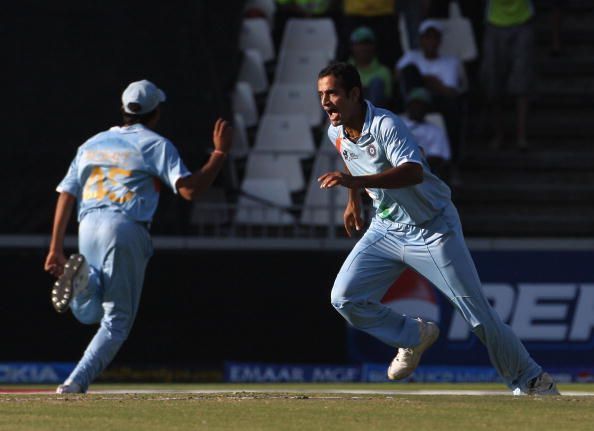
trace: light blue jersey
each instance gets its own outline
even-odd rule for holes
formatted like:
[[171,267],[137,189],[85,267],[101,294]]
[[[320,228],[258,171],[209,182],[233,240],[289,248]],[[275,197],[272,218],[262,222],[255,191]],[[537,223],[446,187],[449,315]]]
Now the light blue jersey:
[[342,126],[329,126],[328,136],[340,154],[352,175],[359,176],[381,173],[389,168],[412,162],[423,166],[424,176],[423,182],[417,185],[396,189],[371,188],[366,190],[372,199],[377,212],[377,217],[408,225],[421,225],[441,213],[446,206],[450,204],[451,193],[449,187],[431,172],[423,154],[409,130],[400,119],[390,111],[378,108],[367,101],[366,116],[361,135],[356,143],[351,141],[345,134]]
[[450,198],[450,190],[444,183],[431,173],[424,157],[409,130],[396,115],[367,103],[366,117],[360,139],[355,143],[349,140],[342,127],[330,127],[328,135],[341,154],[351,173],[356,176],[374,174],[405,163],[417,163],[423,166],[424,180],[418,185],[396,189],[367,189],[378,211],[368,229],[349,254],[336,279],[331,294],[331,301],[336,310],[353,326],[396,348],[418,346],[421,342],[420,324],[410,316],[398,313],[381,302],[388,289],[407,267],[412,268],[439,289],[458,310],[478,337],[487,347],[491,361],[505,383],[511,388],[520,388],[524,393],[529,391],[529,383],[542,372],[542,368],[533,360],[519,339],[490,306],[482,291],[479,277],[465,243],[458,214]]
[[177,194],[175,185],[178,179],[191,174],[182,161],[177,150],[170,141],[140,124],[125,127],[113,127],[92,137],[79,148],[76,156],[71,164],[67,174],[57,188],[57,192],[67,192],[77,197],[79,204],[78,220],[81,220],[90,210],[107,209],[125,214],[129,219],[139,222],[150,222],[157,208],[161,183],[165,184]]

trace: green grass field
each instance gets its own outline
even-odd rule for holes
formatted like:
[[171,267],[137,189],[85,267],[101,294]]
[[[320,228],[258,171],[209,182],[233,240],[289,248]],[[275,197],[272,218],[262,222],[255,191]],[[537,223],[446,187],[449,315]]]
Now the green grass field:
[[[445,430],[594,430],[594,396],[577,396],[581,392],[594,392],[594,385],[560,385],[560,390],[575,394],[551,398],[515,397],[507,395],[502,385],[478,384],[452,385],[440,384],[356,384],[200,385],[93,385],[92,390],[97,392],[84,395],[30,394],[15,393],[0,395],[0,430],[22,431],[27,430],[301,430],[378,430],[401,429],[438,431]],[[489,395],[424,395],[413,392],[430,390],[461,390],[488,391]],[[364,390],[385,392],[379,393],[347,393]],[[217,393],[201,393],[188,391],[221,391]],[[407,393],[388,393],[384,391],[407,391]],[[6,387],[1,389],[14,390],[18,387]],[[501,391],[501,395],[493,395],[493,391]],[[49,387],[35,389],[54,389]]]

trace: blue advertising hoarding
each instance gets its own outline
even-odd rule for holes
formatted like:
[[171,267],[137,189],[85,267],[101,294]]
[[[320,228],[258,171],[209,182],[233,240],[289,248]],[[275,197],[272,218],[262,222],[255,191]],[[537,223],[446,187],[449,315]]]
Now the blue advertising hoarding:
[[[546,368],[570,369],[578,373],[580,369],[588,370],[594,366],[594,252],[590,251],[480,251],[473,254],[486,295],[496,311],[521,339],[533,357]],[[438,323],[441,330],[440,340],[423,356],[423,365],[478,366],[489,366],[487,351],[473,334],[462,318],[442,295],[427,281],[410,270],[396,281],[383,300],[385,304],[404,314],[421,317]],[[382,344],[365,333],[348,328],[348,343],[349,361],[357,363],[386,363],[394,354],[393,349]]]
[[63,362],[51,362],[45,363],[23,362],[10,362],[8,363],[0,363],[0,383],[17,384],[26,384],[37,383],[41,384],[60,383],[65,380],[75,367],[75,363]]

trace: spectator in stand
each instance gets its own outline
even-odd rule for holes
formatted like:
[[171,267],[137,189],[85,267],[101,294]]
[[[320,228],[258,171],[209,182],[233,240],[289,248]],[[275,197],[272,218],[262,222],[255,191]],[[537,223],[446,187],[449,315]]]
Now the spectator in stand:
[[344,60],[348,58],[349,54],[349,45],[343,42],[348,41],[352,32],[359,27],[366,26],[372,29],[376,38],[377,54],[380,62],[384,64],[392,65],[401,54],[401,49],[399,41],[398,22],[395,9],[395,4],[396,0],[343,0],[343,14],[341,29],[340,33],[343,44],[339,48],[339,59]]
[[501,147],[504,138],[503,103],[503,95],[508,94],[516,99],[516,144],[519,149],[524,151],[527,147],[526,132],[529,96],[534,79],[533,72],[533,52],[534,34],[532,26],[532,19],[534,15],[533,5],[530,0],[490,0],[487,4],[487,21],[484,39],[482,70],[482,80],[492,113],[494,134],[491,144],[492,149],[497,149]]
[[414,88],[407,96],[406,101],[406,115],[402,116],[402,119],[413,135],[417,143],[423,150],[432,171],[443,180],[447,181],[449,174],[449,164],[451,157],[450,147],[446,131],[442,128],[425,120],[426,115],[431,105],[431,96],[427,90],[422,87]]
[[372,30],[367,27],[360,27],[351,34],[351,59],[348,61],[356,67],[360,75],[363,87],[364,97],[377,106],[386,107],[392,95],[392,75],[389,68],[380,63],[376,55],[375,36]]
[[[401,91],[403,95],[409,94],[414,88],[423,87],[429,90],[432,97],[432,107],[443,115],[446,123],[450,141],[453,145],[455,151],[460,142],[461,116],[461,102],[460,95],[466,90],[467,84],[466,76],[463,66],[458,58],[451,56],[443,56],[439,54],[439,49],[443,30],[442,25],[439,21],[428,19],[422,22],[419,29],[421,50],[413,50],[406,53],[398,62],[396,66],[396,73],[400,83]],[[454,151],[454,160],[458,152]]]

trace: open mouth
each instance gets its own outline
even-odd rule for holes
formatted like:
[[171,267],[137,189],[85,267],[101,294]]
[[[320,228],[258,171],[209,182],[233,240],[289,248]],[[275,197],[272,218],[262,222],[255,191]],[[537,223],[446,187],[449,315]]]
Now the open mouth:
[[338,110],[334,108],[325,108],[325,110],[331,122],[334,122],[339,120],[340,118],[340,114]]

